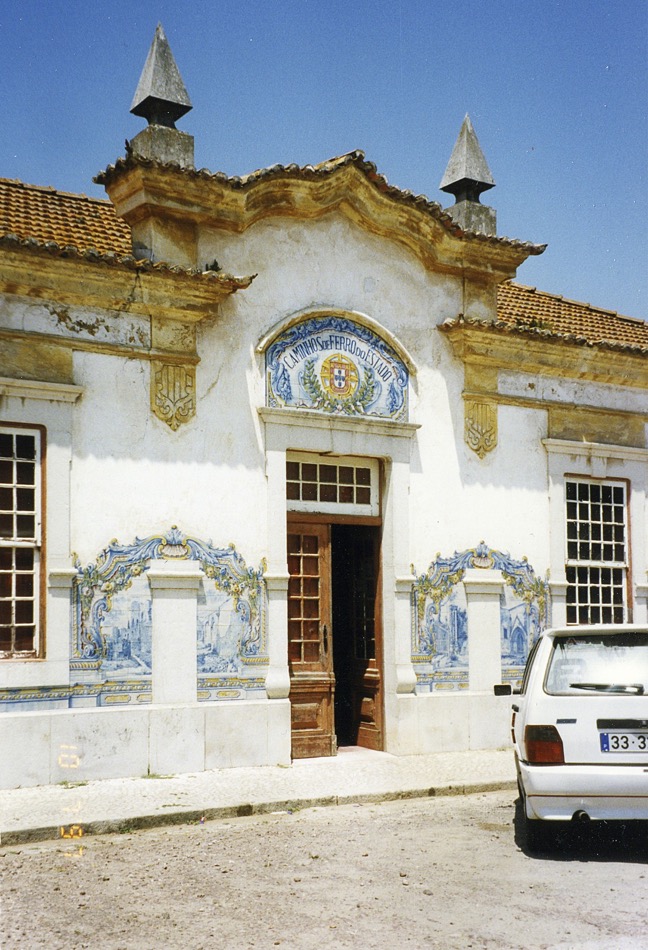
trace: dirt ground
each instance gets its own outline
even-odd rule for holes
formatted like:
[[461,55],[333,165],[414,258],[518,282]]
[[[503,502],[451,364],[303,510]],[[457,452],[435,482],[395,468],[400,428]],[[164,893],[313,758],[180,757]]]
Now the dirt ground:
[[0,943],[4,950],[45,947],[49,950],[160,948],[199,950],[362,948],[372,950],[412,947],[459,948],[602,948],[648,948],[648,857],[645,831],[603,830],[592,837],[562,836],[553,855],[530,856],[516,842],[513,793],[498,793],[317,809],[115,835],[0,848],[2,914]]

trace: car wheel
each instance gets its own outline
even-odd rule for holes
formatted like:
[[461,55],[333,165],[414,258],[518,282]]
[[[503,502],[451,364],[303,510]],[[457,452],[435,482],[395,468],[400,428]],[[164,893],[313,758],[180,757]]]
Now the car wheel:
[[526,798],[522,784],[518,780],[519,801],[521,822],[523,833],[523,839],[526,849],[531,853],[551,850],[554,840],[554,829],[550,823],[539,819],[530,819],[526,812]]
[[547,852],[552,850],[555,843],[554,829],[551,824],[545,821],[537,819],[530,819],[524,816],[524,830],[526,846],[529,852]]

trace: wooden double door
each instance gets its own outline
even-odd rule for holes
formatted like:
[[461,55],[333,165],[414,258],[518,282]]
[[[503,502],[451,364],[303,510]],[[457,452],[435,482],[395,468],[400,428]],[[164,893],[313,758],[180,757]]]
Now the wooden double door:
[[381,750],[383,743],[383,705],[381,671],[380,550],[380,528],[376,525],[288,521],[288,561],[290,577],[288,595],[288,644],[291,681],[292,753],[294,758],[335,755],[338,745],[358,745]]

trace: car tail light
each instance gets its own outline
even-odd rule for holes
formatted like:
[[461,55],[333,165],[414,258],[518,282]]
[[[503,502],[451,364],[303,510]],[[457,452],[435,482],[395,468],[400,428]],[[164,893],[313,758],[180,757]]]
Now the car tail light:
[[531,764],[543,765],[564,764],[564,752],[562,740],[555,726],[545,725],[527,725],[525,731],[525,742],[527,761]]

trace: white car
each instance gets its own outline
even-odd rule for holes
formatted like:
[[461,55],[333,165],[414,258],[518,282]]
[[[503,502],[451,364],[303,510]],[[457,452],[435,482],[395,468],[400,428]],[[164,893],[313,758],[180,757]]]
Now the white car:
[[558,821],[619,820],[648,820],[648,626],[628,625],[592,625],[546,630],[534,644],[526,666],[519,698],[513,705],[512,733],[527,846],[532,849],[548,844],[547,835]]

